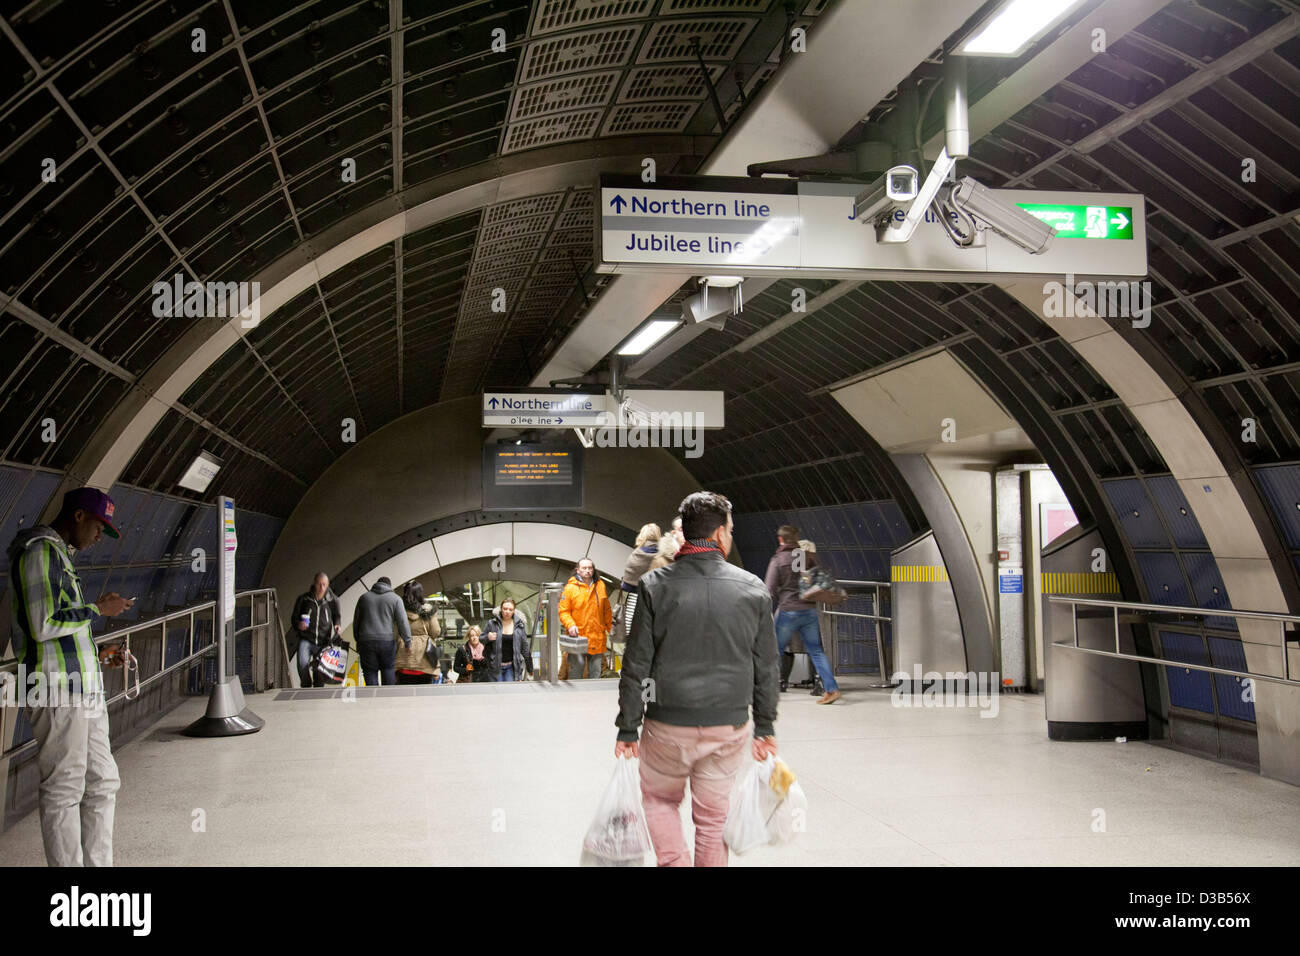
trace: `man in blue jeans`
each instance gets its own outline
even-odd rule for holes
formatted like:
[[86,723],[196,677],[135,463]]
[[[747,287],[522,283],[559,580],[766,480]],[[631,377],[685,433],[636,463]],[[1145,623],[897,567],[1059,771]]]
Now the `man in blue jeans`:
[[791,525],[783,525],[778,530],[779,548],[770,561],[765,578],[766,585],[777,606],[775,628],[779,652],[785,654],[793,632],[798,632],[826,692],[816,703],[829,705],[839,699],[841,695],[822,647],[816,604],[801,599],[799,595],[799,577],[805,571],[817,565],[817,559],[813,552],[799,549],[799,530]]

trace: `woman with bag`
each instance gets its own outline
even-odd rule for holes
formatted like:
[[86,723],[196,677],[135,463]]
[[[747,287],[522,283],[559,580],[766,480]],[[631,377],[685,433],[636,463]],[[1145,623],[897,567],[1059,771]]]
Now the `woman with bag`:
[[418,581],[409,581],[403,590],[403,599],[411,633],[410,645],[404,645],[399,641],[396,650],[395,664],[397,684],[431,684],[438,667],[437,663],[438,649],[436,641],[441,632],[441,627],[434,613],[433,605],[425,602],[422,587]]
[[492,679],[492,658],[481,638],[482,630],[478,625],[472,625],[467,629],[467,641],[457,650],[454,663],[454,670],[460,675],[458,681],[485,682]]
[[516,612],[514,600],[507,597],[501,603],[499,610],[488,623],[483,636],[492,655],[491,679],[500,682],[522,681],[524,671],[531,675],[533,671],[530,643],[523,620]]

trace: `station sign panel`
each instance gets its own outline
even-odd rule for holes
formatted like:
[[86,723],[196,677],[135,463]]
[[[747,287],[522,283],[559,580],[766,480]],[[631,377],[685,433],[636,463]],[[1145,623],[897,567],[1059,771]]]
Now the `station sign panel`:
[[606,406],[605,393],[581,393],[569,391],[515,389],[510,391],[488,391],[483,394],[483,426],[488,427],[550,428],[590,427],[602,424]]
[[651,185],[634,176],[602,174],[599,184],[599,210],[596,219],[596,271],[606,273],[675,273],[683,275],[771,275],[853,279],[960,281],[1003,281],[1042,276],[1142,277],[1148,272],[1144,198],[1141,194],[992,189],[993,194],[1058,228],[1049,250],[1035,256],[990,230],[983,246],[959,248],[930,209],[909,242],[879,243],[871,226],[856,220],[853,206],[864,184],[799,182],[787,179],[726,177],[661,177]]

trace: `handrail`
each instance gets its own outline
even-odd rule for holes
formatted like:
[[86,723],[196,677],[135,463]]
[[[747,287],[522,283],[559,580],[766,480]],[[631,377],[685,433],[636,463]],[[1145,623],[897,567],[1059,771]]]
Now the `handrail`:
[[[122,644],[129,652],[131,636],[139,632],[162,629],[163,638],[159,645],[158,671],[140,680],[135,686],[136,691],[185,667],[216,649],[216,601],[208,601],[109,631],[93,638],[96,648],[109,644]],[[260,588],[237,592],[235,596],[237,606],[242,599],[246,599],[253,621],[249,626],[236,630],[236,635],[267,628],[279,629],[278,596],[275,588]],[[169,664],[166,660],[166,638],[169,622],[188,618],[188,644],[186,654]],[[213,639],[202,647],[195,648],[196,622],[205,612],[210,612]],[[9,736],[7,728],[0,740],[0,756],[12,757],[35,745],[35,741],[28,741],[10,750],[5,749]],[[17,674],[20,663],[15,657],[0,661],[0,674]],[[129,684],[124,679],[123,689],[104,701],[105,708],[127,698]],[[259,597],[267,601],[266,621],[256,621],[255,606]],[[0,721],[0,725],[8,728],[8,722]],[[281,658],[286,653],[280,649]]]
[[[876,649],[879,681],[868,686],[875,688],[886,688],[894,686],[890,680],[885,655],[885,646],[882,622],[891,622],[893,617],[884,615],[830,610],[828,605],[818,604],[819,630],[825,618],[855,618],[873,621],[874,640],[869,643]],[[837,580],[838,584],[856,591],[870,591],[873,609],[882,610],[882,589],[891,589],[891,582],[882,581]],[[832,661],[838,660],[839,627],[837,622],[831,621],[835,626],[830,629],[829,647]]]
[[[1293,686],[1300,686],[1300,680],[1291,680],[1286,625],[1290,623],[1300,623],[1300,616],[1270,612],[1196,608],[1135,602],[1121,602],[1087,598],[1076,598],[1068,596],[1048,596],[1051,603],[1070,604],[1074,643],[1054,642],[1055,646],[1068,648],[1081,652],[1110,658],[1192,669],[1220,675],[1273,682]],[[1189,614],[1198,616],[1270,621],[1279,625],[1282,677],[1250,671],[1245,671],[1120,652],[1119,613],[1120,609],[1159,613]],[[1114,652],[1079,646],[1078,605],[1107,608],[1112,611],[1115,643]],[[1260,642],[1244,642],[1263,647],[1274,647]]]
[[1300,616],[1273,612],[1251,611],[1236,611],[1228,609],[1210,609],[1181,606],[1135,602],[1118,602],[1087,598],[1074,598],[1067,596],[1050,596],[1051,602],[1066,603],[1112,608],[1117,607],[1128,609],[1168,613],[1181,613],[1212,617],[1227,617],[1249,619],[1256,619],[1300,623]]

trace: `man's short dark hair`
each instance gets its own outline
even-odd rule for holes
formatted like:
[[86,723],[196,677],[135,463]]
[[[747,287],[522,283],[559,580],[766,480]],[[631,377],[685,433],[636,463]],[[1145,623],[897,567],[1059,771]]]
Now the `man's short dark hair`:
[[792,544],[796,544],[799,540],[799,532],[797,527],[786,523],[778,528],[778,535],[782,542]]
[[378,579],[376,583],[386,585],[391,587],[392,582],[390,578],[386,576],[383,576]]
[[707,538],[719,527],[725,525],[732,508],[730,501],[723,495],[708,491],[699,491],[688,496],[682,501],[679,510],[679,515],[682,519],[683,536],[689,540]]

